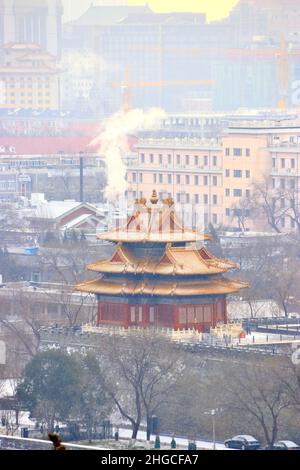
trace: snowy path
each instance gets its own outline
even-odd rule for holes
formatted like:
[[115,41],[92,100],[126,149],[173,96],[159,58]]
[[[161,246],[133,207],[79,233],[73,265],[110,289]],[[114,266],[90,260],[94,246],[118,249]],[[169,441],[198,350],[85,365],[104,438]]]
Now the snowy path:
[[[213,442],[200,441],[196,441],[198,451],[202,449],[208,450],[213,450]],[[131,437],[132,431],[128,429],[120,429],[119,432],[121,438],[126,438],[130,439]],[[187,450],[188,444],[188,439],[180,438],[175,437],[176,443],[181,446],[185,447]],[[160,440],[162,444],[170,445],[172,437],[166,436],[160,436]],[[146,432],[142,431],[139,431],[138,436],[138,440],[146,441]],[[216,450],[229,450],[222,444],[216,443]],[[152,435],[151,442],[154,442],[155,438],[154,439]]]

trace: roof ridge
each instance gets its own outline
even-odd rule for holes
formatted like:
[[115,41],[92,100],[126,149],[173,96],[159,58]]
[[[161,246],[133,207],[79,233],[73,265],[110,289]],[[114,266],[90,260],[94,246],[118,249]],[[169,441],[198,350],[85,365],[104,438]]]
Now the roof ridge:
[[199,250],[195,245],[196,250],[195,251],[198,257],[202,262],[203,263],[209,268],[211,267],[207,260],[201,256],[201,250],[205,247],[201,246],[203,247]]

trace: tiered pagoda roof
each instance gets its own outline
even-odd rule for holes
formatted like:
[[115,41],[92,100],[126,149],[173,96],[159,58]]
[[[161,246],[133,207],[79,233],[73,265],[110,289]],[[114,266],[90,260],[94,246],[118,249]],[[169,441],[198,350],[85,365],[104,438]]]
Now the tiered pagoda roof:
[[175,211],[173,200],[169,198],[164,200],[162,205],[158,204],[158,200],[155,190],[148,204],[146,199],[141,199],[136,201],[135,212],[129,219],[124,227],[115,229],[106,233],[97,235],[99,239],[113,242],[140,243],[162,243],[195,242],[202,239],[209,239],[210,237],[199,232],[185,227]]
[[78,289],[84,292],[107,295],[131,295],[170,296],[194,296],[217,295],[221,295],[233,293],[247,287],[247,284],[238,281],[234,281],[218,276],[203,280],[182,281],[178,280],[173,282],[159,279],[131,280],[121,277],[115,277],[111,279],[92,280],[78,286]]
[[224,278],[222,274],[238,267],[235,263],[216,257],[209,252],[205,246],[198,247],[197,242],[211,238],[194,230],[186,228],[175,212],[173,200],[167,199],[160,205],[155,191],[149,203],[144,198],[136,202],[135,212],[129,219],[125,227],[115,229],[104,234],[99,235],[98,238],[116,243],[116,251],[110,259],[98,261],[88,266],[88,270],[99,274],[97,279],[76,286],[80,291],[104,295],[129,296],[143,295],[148,296],[175,296],[182,297],[232,294],[248,286],[245,283]]
[[155,260],[150,254],[143,259],[139,259],[129,248],[120,243],[117,246],[116,251],[110,260],[101,260],[88,266],[88,270],[100,273],[107,273],[124,274],[128,273],[135,274],[174,275],[212,275],[226,272],[231,269],[237,268],[236,264],[223,259],[217,258],[210,254],[204,246],[199,250],[195,244],[187,247],[174,247],[168,243],[164,255]]

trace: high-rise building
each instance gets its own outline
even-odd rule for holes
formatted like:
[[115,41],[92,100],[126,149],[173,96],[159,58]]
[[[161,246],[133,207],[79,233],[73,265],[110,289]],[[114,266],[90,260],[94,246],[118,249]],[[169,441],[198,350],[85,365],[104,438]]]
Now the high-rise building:
[[267,37],[273,41],[278,42],[280,34],[284,34],[286,38],[291,37],[296,33],[298,33],[300,25],[299,6],[298,0],[240,0],[229,16],[228,21],[237,35],[237,38],[242,45],[246,45],[253,37],[258,35]]
[[61,36],[61,25],[63,8],[61,0],[0,0],[0,44],[15,43],[35,43],[39,45],[48,52],[56,56],[60,56]]
[[[205,15],[198,13],[155,13],[147,6],[120,5],[110,2],[94,2],[81,17],[64,25],[63,46],[67,56],[71,50],[81,51],[84,57],[89,49],[101,60],[105,67],[94,72],[93,87],[98,93],[96,100],[92,95],[92,101],[102,107],[103,114],[108,115],[121,108],[127,82],[132,107],[142,107],[161,106],[170,112],[231,111],[240,107],[251,108],[275,108],[281,99],[282,92],[281,85],[283,73],[287,78],[286,101],[288,106],[298,105],[294,90],[299,88],[300,68],[299,36],[300,22],[298,1],[270,0],[266,3],[253,0],[241,0],[228,17],[220,21],[207,23]],[[68,78],[66,73],[62,79],[73,81],[73,72]],[[161,86],[153,86],[155,82],[165,84]],[[283,35],[286,45],[283,50]],[[66,82],[66,89],[72,89]]]

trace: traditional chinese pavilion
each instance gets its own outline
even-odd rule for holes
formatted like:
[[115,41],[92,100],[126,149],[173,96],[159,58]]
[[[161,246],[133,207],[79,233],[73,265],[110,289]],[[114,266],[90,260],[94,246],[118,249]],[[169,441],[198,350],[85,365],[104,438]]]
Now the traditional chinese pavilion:
[[98,325],[115,325],[127,328],[132,326],[149,327],[166,327],[176,329],[195,329],[203,332],[220,322],[227,323],[226,296],[248,286],[244,283],[225,278],[223,274],[237,267],[235,263],[213,256],[205,246],[205,239],[209,238],[196,231],[185,228],[175,212],[173,201],[169,198],[160,203],[155,192],[148,203],[144,198],[136,202],[134,214],[130,217],[125,227],[115,229],[97,237],[116,244],[116,249],[111,259],[98,261],[88,266],[89,270],[97,273],[97,278],[76,286],[79,291],[97,294],[98,303]]

